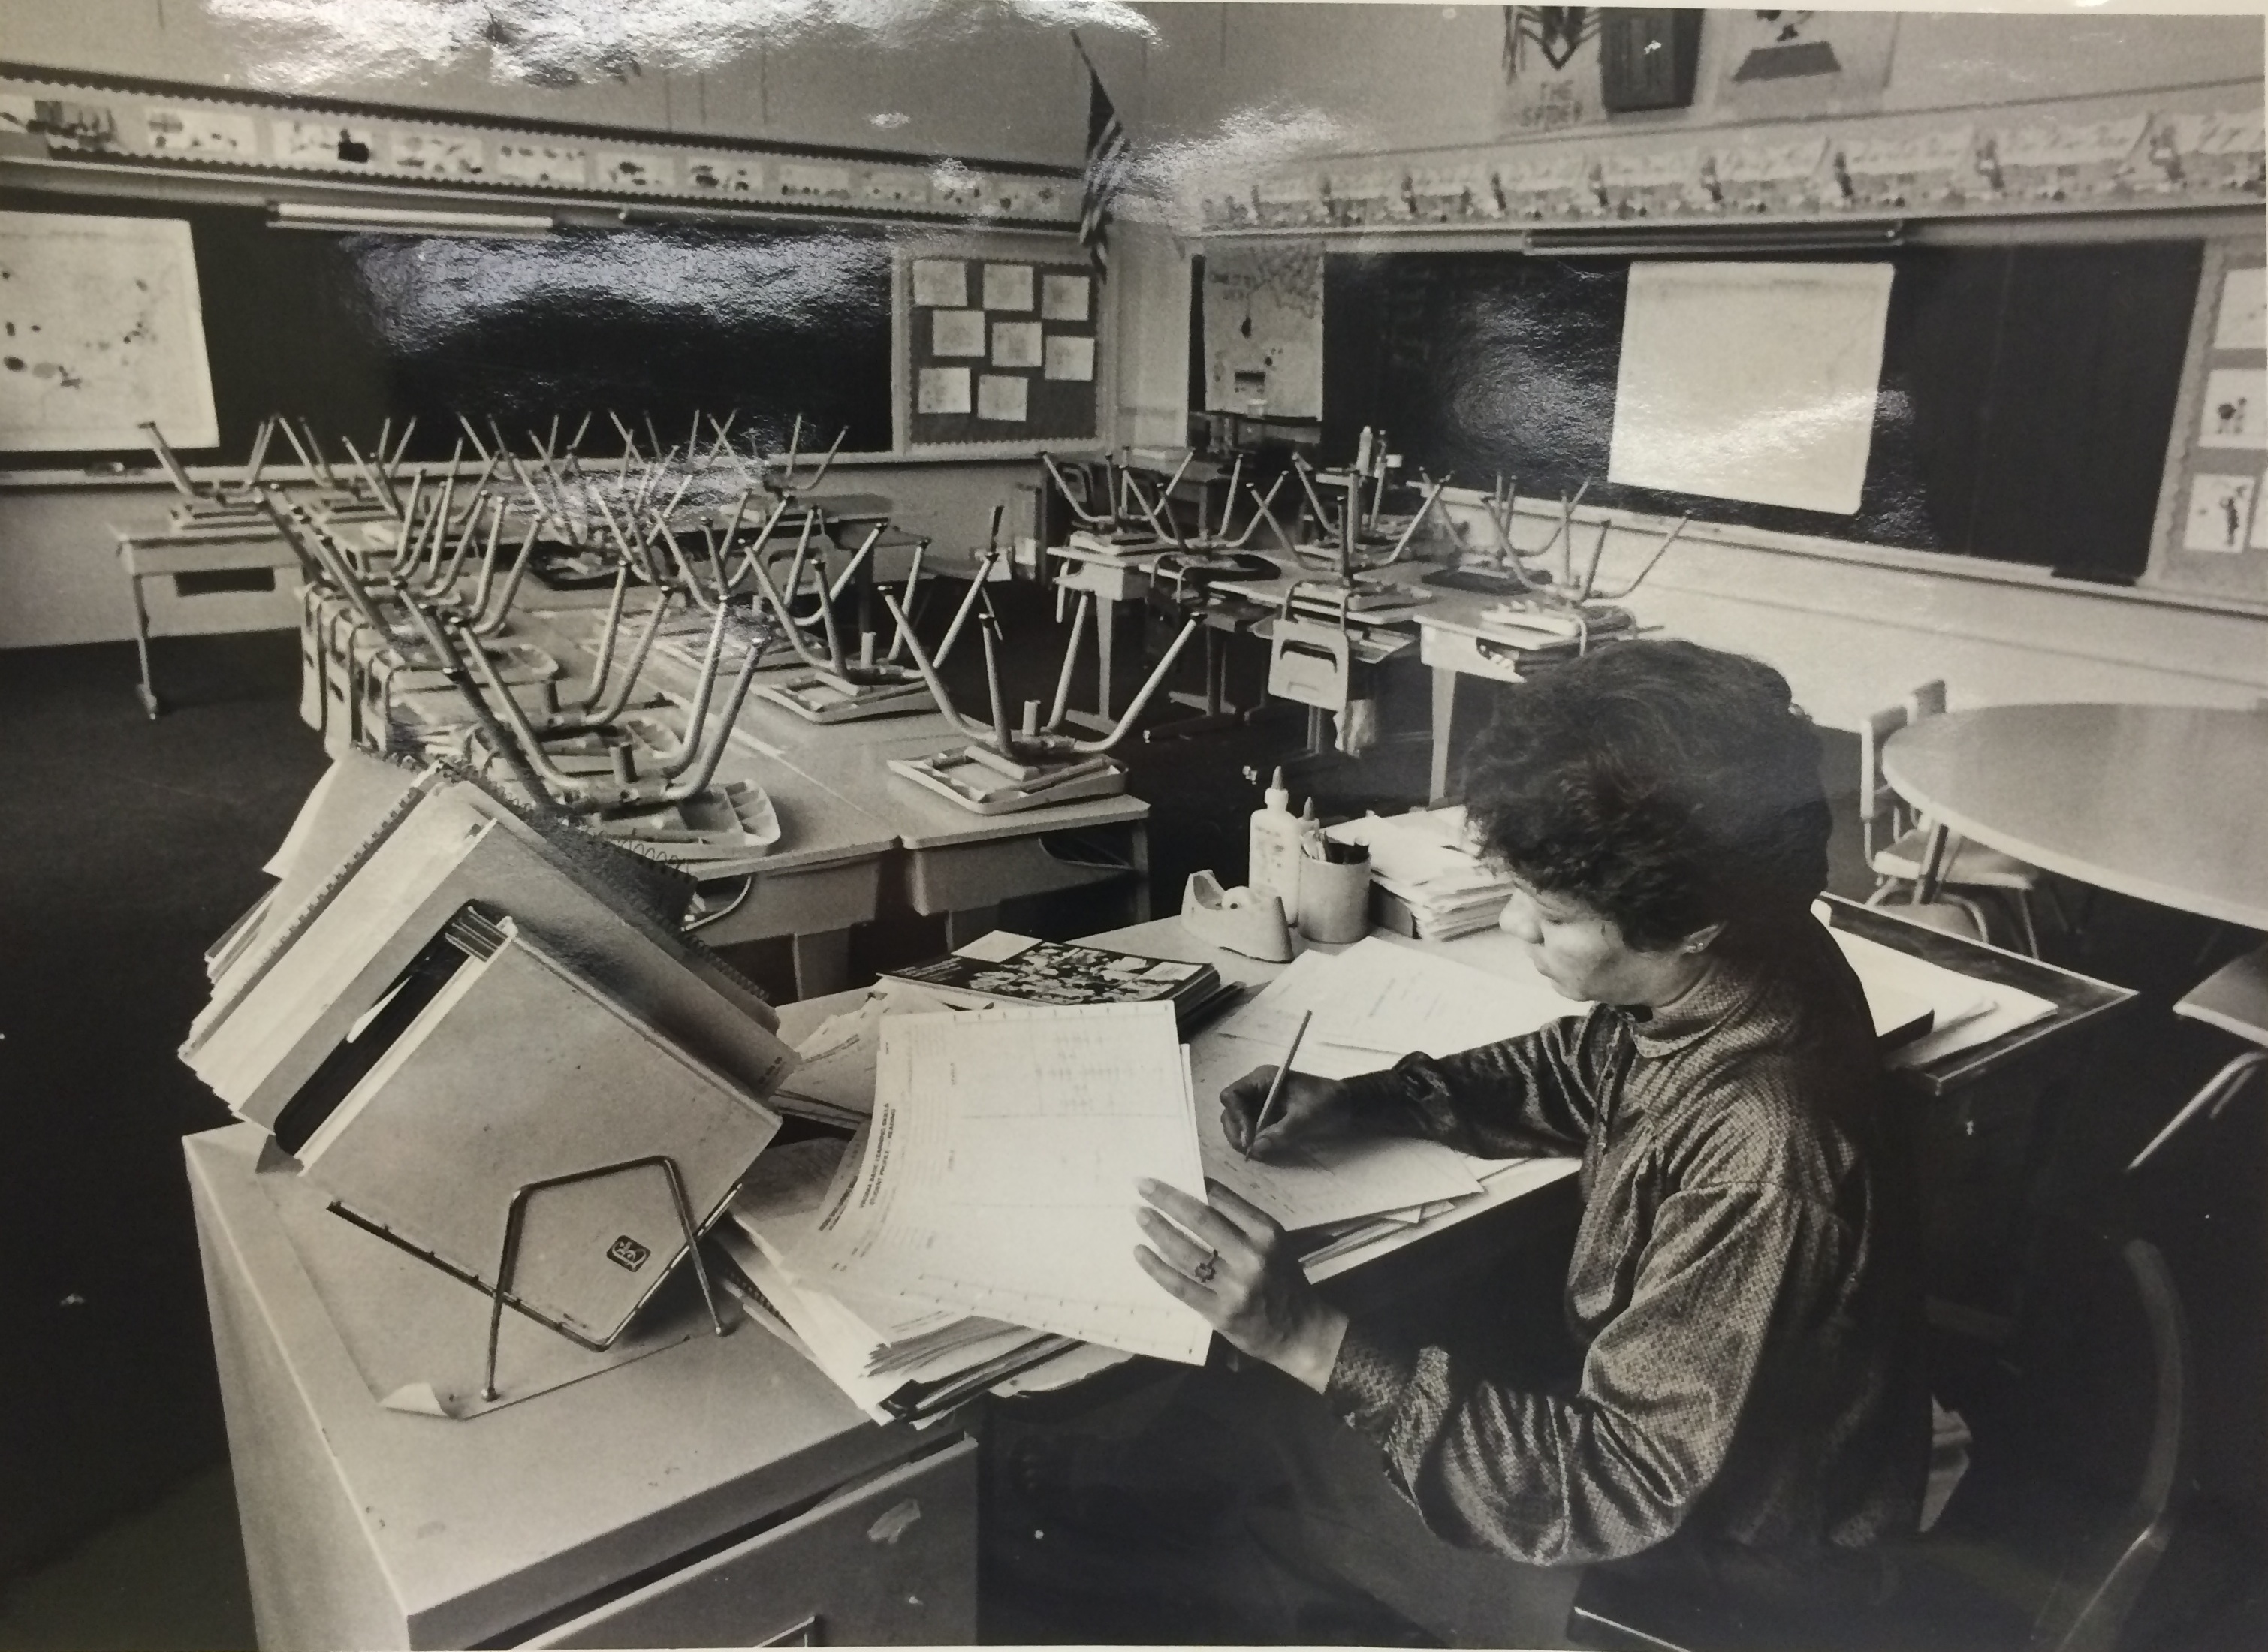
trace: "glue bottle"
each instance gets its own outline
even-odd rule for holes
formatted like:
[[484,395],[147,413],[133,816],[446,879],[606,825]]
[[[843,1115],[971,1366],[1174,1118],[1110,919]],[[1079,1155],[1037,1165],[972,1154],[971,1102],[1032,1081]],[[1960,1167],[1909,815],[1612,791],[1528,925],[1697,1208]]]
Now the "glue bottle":
[[1264,793],[1264,806],[1252,814],[1250,822],[1248,885],[1256,899],[1273,893],[1280,901],[1286,922],[1296,922],[1300,848],[1299,824],[1290,811],[1288,791],[1279,766]]

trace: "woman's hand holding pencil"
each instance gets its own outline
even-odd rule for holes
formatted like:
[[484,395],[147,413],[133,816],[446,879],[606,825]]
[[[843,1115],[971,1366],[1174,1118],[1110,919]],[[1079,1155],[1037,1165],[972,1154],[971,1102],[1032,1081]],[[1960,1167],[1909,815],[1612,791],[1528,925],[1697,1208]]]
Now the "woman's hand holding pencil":
[[1230,1145],[1249,1156],[1257,1152],[1263,1155],[1298,1141],[1343,1133],[1353,1124],[1351,1092],[1338,1081],[1291,1070],[1313,1017],[1305,1014],[1281,1064],[1256,1068],[1225,1088],[1220,1096],[1223,1131]]

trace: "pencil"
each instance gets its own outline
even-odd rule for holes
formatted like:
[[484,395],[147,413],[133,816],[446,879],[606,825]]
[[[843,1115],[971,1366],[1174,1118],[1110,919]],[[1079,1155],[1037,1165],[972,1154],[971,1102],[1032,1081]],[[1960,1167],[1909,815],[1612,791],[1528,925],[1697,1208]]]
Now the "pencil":
[[1245,1157],[1249,1158],[1252,1144],[1267,1126],[1271,1113],[1282,1092],[1297,1054],[1312,1019],[1313,1010],[1304,1011],[1282,1062],[1278,1067],[1243,1149]]

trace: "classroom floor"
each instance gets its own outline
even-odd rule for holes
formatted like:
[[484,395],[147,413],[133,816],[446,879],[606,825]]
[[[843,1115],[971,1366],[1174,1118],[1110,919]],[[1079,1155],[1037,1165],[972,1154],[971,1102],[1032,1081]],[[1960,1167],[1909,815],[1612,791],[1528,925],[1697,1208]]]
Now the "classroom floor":
[[[131,647],[114,644],[0,653],[0,1089],[11,1142],[0,1157],[0,1649],[249,1647],[252,1626],[179,1137],[228,1118],[173,1054],[203,995],[201,951],[263,886],[259,870],[324,764],[317,739],[297,721],[295,639],[262,635],[160,641],[157,664],[173,710],[150,723],[135,699]],[[2254,1554],[2263,1460],[2262,1200],[2263,1106],[2240,1106],[2176,1166],[2156,1220],[2191,1309],[2213,1460],[2202,1518]],[[2206,927],[2108,897],[2096,901],[2078,966],[2144,988],[2146,999],[2076,1098],[2043,1198],[2072,1198],[2142,1140],[2226,1051],[2214,1037],[2168,1022],[2162,1006],[2196,975]],[[1204,866],[1239,882],[1256,784],[1244,775],[1299,745],[1300,722],[1275,717],[1226,735],[1130,751],[1136,791],[1152,799],[1158,910],[1174,910],[1186,871]],[[1107,1608],[1035,1589],[1021,1597],[996,1568],[984,1622],[988,1640],[1093,1642],[1146,1637]],[[2268,1592],[2257,1577],[2240,1590],[2216,1577],[2153,1644],[2166,1652],[2268,1645]],[[1314,778],[1327,815],[1421,799],[1426,748],[1408,738]],[[939,921],[908,919],[860,932],[853,967],[910,959],[942,945]],[[1039,932],[1070,936],[1119,920],[1113,898],[1083,893],[1006,914]],[[1388,694],[1388,731],[1424,729],[1423,675],[1414,673]],[[1391,1640],[1391,1625],[1359,1613],[1314,1621],[1310,1640]],[[1847,797],[1839,801],[1834,885],[1863,892]],[[739,959],[777,995],[786,993],[784,948],[753,948]],[[1854,742],[1830,740],[1831,774],[1847,783]],[[1027,664],[1031,694],[1051,689],[1051,661]],[[1223,1639],[1197,1621],[1174,1639]]]

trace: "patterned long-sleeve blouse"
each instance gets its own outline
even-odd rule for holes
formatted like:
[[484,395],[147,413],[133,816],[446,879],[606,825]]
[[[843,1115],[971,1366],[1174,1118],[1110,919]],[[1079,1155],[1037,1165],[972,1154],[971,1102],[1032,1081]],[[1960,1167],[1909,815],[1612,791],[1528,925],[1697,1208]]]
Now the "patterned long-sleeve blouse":
[[1629,1555],[1681,1532],[1793,1556],[1823,1546],[1851,1549],[1912,1528],[1926,1468],[1930,1423],[1904,1166],[1882,1135],[1886,1088],[1861,988],[1824,929],[1808,921],[1722,958],[1679,1001],[1650,1012],[1602,1006],[1519,1039],[1440,1059],[1410,1055],[1389,1071],[1351,1082],[1366,1126],[1434,1139],[1484,1157],[1580,1152],[1584,1208],[1566,1284],[1565,1308],[1584,1356],[1579,1388],[1568,1394],[1521,1391],[1487,1380],[1442,1347],[1398,1347],[1351,1326],[1326,1392],[1343,1416],[1381,1447],[1396,1485],[1444,1538],[1539,1564],[1575,1564]]

